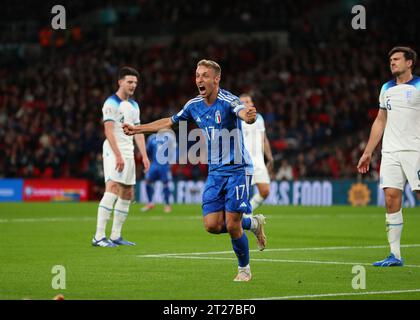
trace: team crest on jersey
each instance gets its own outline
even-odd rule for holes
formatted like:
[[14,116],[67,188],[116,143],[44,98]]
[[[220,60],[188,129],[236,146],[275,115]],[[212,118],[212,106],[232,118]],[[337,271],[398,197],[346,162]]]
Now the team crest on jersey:
[[221,122],[221,115],[219,110],[217,110],[215,114],[215,122],[218,124],[222,123]]
[[413,92],[410,90],[408,91],[406,91],[406,98],[408,103],[412,102],[411,101]]

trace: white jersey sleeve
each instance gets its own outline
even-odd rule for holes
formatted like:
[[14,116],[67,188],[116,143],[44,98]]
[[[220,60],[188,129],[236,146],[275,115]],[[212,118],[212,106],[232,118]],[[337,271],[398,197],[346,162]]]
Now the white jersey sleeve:
[[379,97],[379,108],[381,109],[386,109],[385,93],[387,89],[387,84],[384,84],[381,89]]
[[103,122],[110,121],[117,121],[117,116],[118,104],[115,100],[109,99],[107,99],[104,104],[102,109],[103,117]]
[[133,117],[134,119],[134,125],[139,125],[141,123],[140,118],[140,109],[137,103],[138,102],[133,101],[136,107],[136,109],[135,107],[133,111],[134,113]]

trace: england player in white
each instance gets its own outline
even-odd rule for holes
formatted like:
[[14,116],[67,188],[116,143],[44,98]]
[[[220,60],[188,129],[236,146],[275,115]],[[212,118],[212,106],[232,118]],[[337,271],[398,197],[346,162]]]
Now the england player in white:
[[[103,145],[103,155],[105,186],[105,193],[99,204],[97,220],[97,226],[96,233],[92,241],[92,246],[107,247],[114,247],[120,245],[135,245],[135,243],[125,240],[121,236],[121,229],[128,215],[130,203],[134,195],[134,186],[136,183],[136,173],[134,155],[134,148],[133,137],[125,135],[121,126],[122,123],[140,124],[140,110],[138,104],[132,98],[138,82],[139,74],[135,69],[128,67],[124,67],[119,70],[118,79],[119,90],[116,93],[107,98],[102,109],[106,140]],[[149,169],[150,163],[146,151],[144,134],[136,135],[134,139],[142,156],[145,172]],[[113,224],[110,238],[108,240],[105,234],[107,222],[110,218],[112,211],[114,212]]]
[[387,235],[391,253],[386,259],[374,263],[373,265],[385,267],[392,266],[403,266],[403,261],[400,250],[400,242],[403,226],[402,203],[402,192],[407,181],[420,199],[420,78],[411,74],[416,62],[417,55],[415,51],[408,47],[395,47],[389,53],[390,69],[395,78],[382,86],[379,98],[379,112],[373,124],[367,145],[357,167],[360,173],[365,173],[369,170],[369,166],[373,152],[383,136],[382,145],[382,159],[380,171],[380,185],[384,190],[385,194]]
[[[254,174],[252,180],[252,185],[257,185],[258,192],[254,194],[250,202],[252,207],[253,212],[260,206],[268,196],[270,191],[270,173],[273,167],[273,158],[271,149],[265,130],[264,120],[261,114],[257,114],[256,122],[252,124],[242,123],[242,127],[245,147],[248,151],[251,157],[254,167]],[[255,107],[252,98],[249,94],[245,93],[239,96],[241,101],[246,107]],[[267,159],[267,165],[264,160],[264,154]]]

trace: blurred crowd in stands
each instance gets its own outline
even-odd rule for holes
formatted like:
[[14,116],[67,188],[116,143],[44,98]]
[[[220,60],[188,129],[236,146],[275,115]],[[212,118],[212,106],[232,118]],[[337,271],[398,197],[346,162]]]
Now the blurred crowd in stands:
[[[369,8],[383,13],[371,19],[367,30],[354,31],[349,20],[338,16],[322,26],[311,22],[309,13],[293,20],[287,27],[289,46],[278,44],[275,36],[257,37],[250,34],[229,35],[209,32],[199,37],[176,35],[167,42],[111,44],[99,41],[82,42],[60,48],[45,48],[41,57],[29,62],[0,67],[0,177],[65,177],[88,178],[95,182],[98,188],[103,187],[102,144],[104,139],[101,108],[105,99],[117,90],[116,72],[120,66],[128,65],[136,68],[142,73],[136,95],[141,111],[141,122],[146,123],[178,112],[188,100],[198,94],[194,80],[196,63],[202,58],[209,58],[219,62],[222,68],[221,87],[237,95],[247,92],[252,94],[257,108],[264,118],[275,161],[274,179],[329,178],[357,178],[356,165],[367,140],[370,128],[378,109],[378,96],[382,84],[390,78],[387,53],[394,46],[419,37],[415,26],[405,25],[404,37],[398,38],[398,31],[391,25],[382,22],[393,9],[391,1],[380,1],[381,5],[373,1]],[[203,179],[206,175],[206,166],[187,165],[172,165],[174,179]],[[378,151],[374,157],[369,177],[377,180],[380,155]],[[250,16],[242,21],[263,17],[266,11],[240,8]],[[291,12],[298,11],[305,1],[288,2]],[[143,176],[142,159],[137,158],[139,179]],[[233,4],[231,15],[241,15]],[[151,1],[137,1],[136,5],[146,4],[150,5]],[[168,8],[160,12],[179,12]],[[325,6],[328,1],[314,1]],[[271,0],[258,1],[269,5]],[[208,11],[213,13],[214,7],[208,6]]]

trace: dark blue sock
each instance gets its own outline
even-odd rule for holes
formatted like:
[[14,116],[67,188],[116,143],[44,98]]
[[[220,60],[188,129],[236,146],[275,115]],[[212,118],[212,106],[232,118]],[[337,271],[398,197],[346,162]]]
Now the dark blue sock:
[[247,237],[244,231],[242,235],[239,239],[233,240],[235,239],[231,239],[232,243],[233,249],[238,259],[238,263],[239,267],[244,267],[248,265],[249,263],[249,246]]
[[146,184],[146,190],[148,201],[148,203],[152,203],[153,199],[154,189],[152,183],[148,182]]
[[244,217],[243,215],[242,220],[242,228],[245,230],[250,230],[251,228],[251,218],[247,217]]
[[169,200],[170,192],[168,183],[164,184],[163,190],[164,196],[164,200],[166,205],[169,205]]

